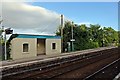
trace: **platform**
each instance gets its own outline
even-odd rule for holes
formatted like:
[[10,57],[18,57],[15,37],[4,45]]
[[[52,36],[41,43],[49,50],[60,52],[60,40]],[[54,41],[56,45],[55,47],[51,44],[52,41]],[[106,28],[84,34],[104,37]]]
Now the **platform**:
[[25,59],[13,60],[1,61],[0,64],[0,69],[5,68],[7,68],[10,67],[8,68],[18,66],[23,66],[29,64],[40,62],[45,62],[51,60],[49,61],[59,58],[63,58],[71,56],[74,56],[82,54],[86,54],[87,53],[99,51],[108,49],[117,48],[115,47],[101,47],[103,48],[98,48],[85,50],[73,52],[67,53],[62,53],[58,55],[42,55],[35,57],[27,58]]

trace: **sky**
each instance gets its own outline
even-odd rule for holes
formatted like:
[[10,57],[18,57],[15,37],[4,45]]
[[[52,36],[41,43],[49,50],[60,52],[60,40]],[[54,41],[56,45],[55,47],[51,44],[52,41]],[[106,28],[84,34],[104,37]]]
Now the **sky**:
[[4,25],[6,28],[11,27],[14,31],[14,33],[35,34],[55,34],[55,32],[60,24],[60,15],[63,14],[65,18],[65,20],[67,19],[74,22],[74,23],[81,24],[87,24],[85,25],[94,24],[99,24],[104,27],[111,27],[116,30],[118,30],[118,3],[116,2],[33,2],[35,1],[29,2],[25,2],[24,0],[20,2],[16,2],[12,1],[14,2],[5,2],[2,3],[0,15],[2,15],[3,22],[2,25]]
[[64,14],[64,16],[73,21],[76,23],[80,24],[84,23],[87,24],[99,24],[103,26],[113,27],[116,31],[118,28],[118,3],[116,2],[56,2],[46,3],[42,2],[42,3],[35,2],[34,4],[33,2],[33,5],[37,5],[48,9],[56,12],[62,14]]

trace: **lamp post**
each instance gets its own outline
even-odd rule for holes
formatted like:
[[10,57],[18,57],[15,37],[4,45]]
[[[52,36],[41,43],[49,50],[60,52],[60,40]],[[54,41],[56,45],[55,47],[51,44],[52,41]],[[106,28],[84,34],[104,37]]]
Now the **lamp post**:
[[7,55],[6,42],[6,32],[3,25],[2,28],[2,29],[4,33],[4,57],[6,61],[7,59]]
[[61,15],[61,52],[63,52],[63,33],[64,21],[63,15]]
[[5,33],[4,34],[5,46],[5,60],[7,60],[7,51],[6,46],[7,48],[6,41],[6,31],[4,31]]
[[73,37],[73,31],[74,23],[72,21],[71,33],[72,31],[71,35],[72,34],[71,44],[72,44],[72,51],[74,51],[74,44],[73,43],[75,40]]
[[[4,20],[0,20],[0,45],[1,55],[0,55],[1,57],[3,53],[2,40],[2,35],[3,31],[2,26],[2,21]],[[0,15],[0,17],[1,17],[1,16]]]

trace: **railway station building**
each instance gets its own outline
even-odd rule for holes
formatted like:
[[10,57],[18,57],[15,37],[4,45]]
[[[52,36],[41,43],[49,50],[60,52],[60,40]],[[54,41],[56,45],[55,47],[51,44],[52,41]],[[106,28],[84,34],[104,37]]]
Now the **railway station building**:
[[[11,49],[10,56],[13,60],[17,59],[26,58],[34,57],[42,55],[54,55],[54,54],[56,55],[61,53],[61,38],[60,36],[56,36],[42,35],[37,35],[21,34],[17,34],[17,37],[13,38],[11,41]],[[13,33],[12,35],[14,35]]]

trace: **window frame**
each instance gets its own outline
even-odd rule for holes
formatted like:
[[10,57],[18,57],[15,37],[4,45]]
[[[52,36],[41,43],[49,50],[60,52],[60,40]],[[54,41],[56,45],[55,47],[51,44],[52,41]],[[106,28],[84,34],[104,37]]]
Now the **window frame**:
[[[22,45],[22,52],[25,53],[29,53],[29,43],[24,43]],[[24,50],[24,45],[26,45],[27,44],[27,51]]]
[[56,50],[56,43],[52,43],[52,50]]

